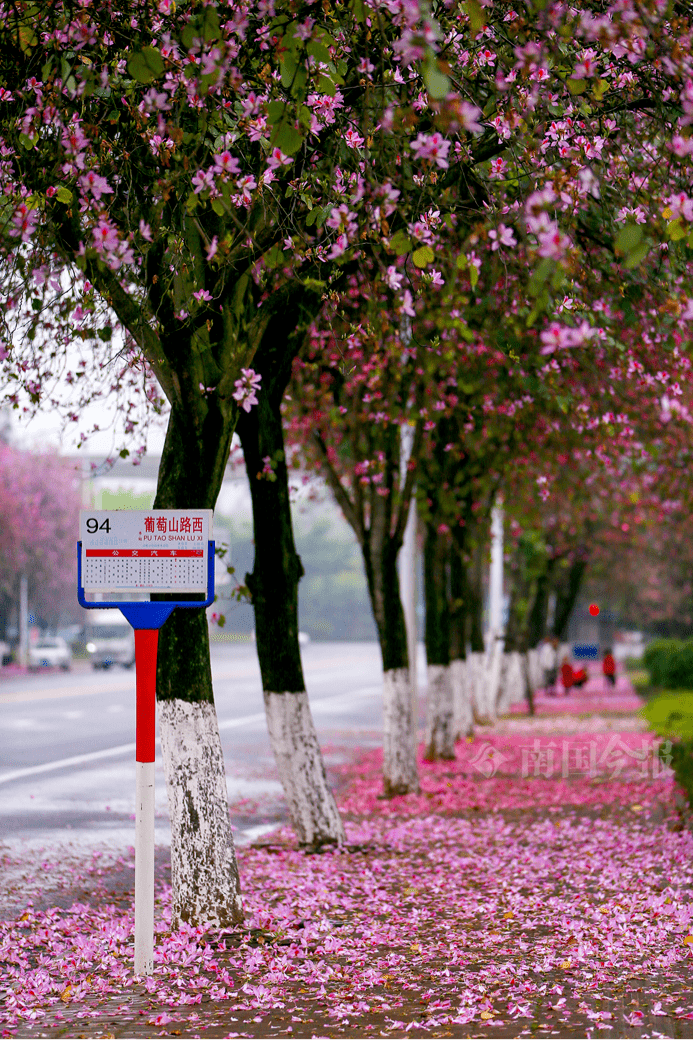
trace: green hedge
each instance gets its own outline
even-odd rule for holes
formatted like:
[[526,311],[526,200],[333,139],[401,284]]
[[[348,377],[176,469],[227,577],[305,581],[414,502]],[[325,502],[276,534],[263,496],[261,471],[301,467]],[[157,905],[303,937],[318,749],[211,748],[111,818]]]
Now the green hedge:
[[667,691],[652,698],[639,712],[648,722],[650,729],[658,735],[672,741],[672,759],[671,764],[677,781],[685,792],[690,806],[692,805],[693,746],[692,742],[693,726],[693,699],[691,694]]
[[692,677],[693,661],[692,640],[684,641],[672,639],[664,639],[651,642],[644,652],[643,662],[649,673],[652,686],[668,688],[669,690],[692,689]]

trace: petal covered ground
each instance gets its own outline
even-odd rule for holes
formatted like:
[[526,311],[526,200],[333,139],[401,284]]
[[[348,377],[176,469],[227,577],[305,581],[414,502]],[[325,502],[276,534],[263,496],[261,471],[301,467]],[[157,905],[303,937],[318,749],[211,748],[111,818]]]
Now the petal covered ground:
[[131,975],[133,922],[130,899],[109,901],[110,870],[91,866],[81,884],[88,897],[69,906],[28,907],[18,918],[0,923],[5,997],[0,1029],[3,1036],[297,1036],[615,1036],[691,1036],[691,834],[677,808],[666,752],[638,729],[563,732],[560,723],[554,733],[527,724],[520,733],[487,731],[459,744],[455,761],[420,765],[423,793],[387,801],[380,799],[380,751],[357,754],[342,766],[341,804],[349,840],[345,849],[308,855],[296,849],[289,829],[278,830],[266,844],[238,850],[247,918],[244,928],[221,934],[196,929],[168,932],[170,890],[159,871],[155,976],[144,981]]

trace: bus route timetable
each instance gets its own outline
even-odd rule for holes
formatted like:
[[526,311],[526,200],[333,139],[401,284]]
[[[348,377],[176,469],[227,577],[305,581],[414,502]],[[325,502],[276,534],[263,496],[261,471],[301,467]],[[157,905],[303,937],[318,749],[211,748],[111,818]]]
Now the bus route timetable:
[[81,566],[84,592],[164,592],[191,593],[207,591],[208,543],[212,526],[212,510],[80,510]]

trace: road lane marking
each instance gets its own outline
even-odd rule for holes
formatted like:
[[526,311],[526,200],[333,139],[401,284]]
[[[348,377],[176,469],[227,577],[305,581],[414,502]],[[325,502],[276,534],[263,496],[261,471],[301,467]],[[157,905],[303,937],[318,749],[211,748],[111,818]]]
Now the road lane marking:
[[[81,688],[75,685],[69,686],[51,687],[29,690],[17,690],[0,693],[0,704],[25,703],[31,701],[46,699],[56,699],[64,697],[97,695],[107,693],[135,693],[135,675],[131,673],[131,682],[125,684],[121,678],[112,678],[111,682],[105,681],[97,685],[91,684]],[[315,681],[320,681],[319,671],[337,666],[341,669],[352,664],[351,657],[336,657],[320,661],[304,662],[303,667],[306,672],[311,672]],[[259,664],[237,668],[231,671],[219,672],[212,669],[213,682],[252,678],[260,678]],[[342,674],[341,670],[334,673],[337,677]]]
[[[12,771],[4,774],[0,774],[0,784],[23,778],[77,765],[98,761],[102,759],[135,752],[135,742],[115,747],[58,760],[40,765]],[[343,700],[348,704],[357,699],[380,694],[381,686],[371,686],[349,693],[344,693],[316,699],[310,702],[311,708],[321,712],[321,703]],[[265,721],[265,711],[237,718],[219,720],[219,731],[226,730]],[[156,739],[156,746],[160,748],[160,738]]]

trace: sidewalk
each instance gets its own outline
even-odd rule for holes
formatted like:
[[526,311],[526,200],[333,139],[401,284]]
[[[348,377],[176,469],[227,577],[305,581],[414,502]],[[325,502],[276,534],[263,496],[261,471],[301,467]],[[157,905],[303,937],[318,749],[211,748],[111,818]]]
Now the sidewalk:
[[[45,864],[45,872],[64,872],[65,888],[60,899],[32,907],[0,928],[6,994],[0,1024],[3,1037],[196,1037],[527,1037],[691,1037],[691,835],[668,769],[633,711],[616,719],[607,696],[585,688],[591,709],[501,720],[496,727],[479,727],[473,740],[458,744],[455,762],[420,763],[422,793],[387,801],[380,799],[381,751],[335,740],[327,756],[347,829],[347,847],[313,856],[298,852],[288,827],[237,851],[247,917],[244,927],[219,935],[196,928],[168,933],[170,893],[166,860],[160,855],[157,868],[157,938],[153,979],[132,980],[132,854],[113,864],[76,864],[72,882],[63,864]],[[628,687],[618,697],[635,697]]]

